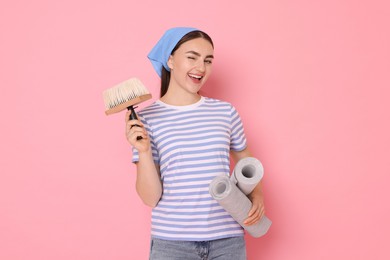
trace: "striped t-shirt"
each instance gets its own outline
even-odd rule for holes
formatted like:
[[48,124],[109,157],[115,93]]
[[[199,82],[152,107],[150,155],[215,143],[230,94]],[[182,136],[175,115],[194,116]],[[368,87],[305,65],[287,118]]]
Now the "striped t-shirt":
[[[163,194],[157,205],[152,211],[152,237],[169,240],[204,241],[236,236],[241,236],[245,233],[242,228],[209,194],[209,184],[217,175],[230,175],[230,163],[229,150],[240,151],[246,149],[246,140],[242,123],[239,115],[234,107],[229,103],[203,96],[197,103],[186,106],[173,106],[166,104],[159,100],[142,110],[138,114],[150,137],[153,157],[156,164],[160,166],[161,179],[163,184]],[[137,162],[139,158],[137,150],[133,148],[133,162]]]

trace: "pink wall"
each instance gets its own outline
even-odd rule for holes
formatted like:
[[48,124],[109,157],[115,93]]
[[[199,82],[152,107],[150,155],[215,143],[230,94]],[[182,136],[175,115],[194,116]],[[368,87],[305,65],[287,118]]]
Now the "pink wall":
[[264,163],[266,176],[264,180],[267,214],[275,222],[268,235],[259,239],[247,238],[249,259],[296,260],[331,259],[390,259],[389,234],[390,205],[389,200],[390,162],[389,90],[390,84],[390,7],[387,1],[296,1],[178,1],[92,1],[8,1],[0,7],[0,74],[2,119],[0,141],[1,162],[0,201],[0,259],[54,259],[58,260],[111,259],[147,259],[149,247],[150,210],[140,202],[134,190],[135,170],[130,161],[131,151],[124,137],[124,114],[105,117],[102,90],[132,76],[138,76],[158,98],[158,78],[145,56],[164,30],[172,26],[196,26],[208,32],[216,42],[214,74],[204,91],[211,96],[233,102],[242,116],[252,152]]

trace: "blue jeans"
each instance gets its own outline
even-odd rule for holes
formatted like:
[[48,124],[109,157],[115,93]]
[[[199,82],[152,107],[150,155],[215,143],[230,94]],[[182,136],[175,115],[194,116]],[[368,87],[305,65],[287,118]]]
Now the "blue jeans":
[[234,237],[208,241],[176,241],[164,240],[153,238],[151,241],[150,260],[215,260],[246,260],[246,250],[245,241],[243,235],[238,237]]

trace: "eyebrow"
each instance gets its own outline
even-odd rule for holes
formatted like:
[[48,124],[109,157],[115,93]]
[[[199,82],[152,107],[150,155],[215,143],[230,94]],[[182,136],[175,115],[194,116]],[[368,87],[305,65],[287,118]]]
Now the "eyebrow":
[[[193,51],[188,51],[185,53],[189,53],[197,56],[199,57],[202,55],[200,53]],[[214,58],[214,56],[212,55],[207,55],[206,58]]]

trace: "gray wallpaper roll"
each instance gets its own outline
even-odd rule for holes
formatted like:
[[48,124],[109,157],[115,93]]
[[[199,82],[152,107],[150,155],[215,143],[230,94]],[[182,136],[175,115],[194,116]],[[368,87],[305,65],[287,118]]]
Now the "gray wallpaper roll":
[[238,161],[232,173],[231,177],[233,181],[244,194],[246,195],[250,194],[255,187],[260,181],[263,178],[264,172],[263,166],[259,160],[253,157],[246,157]]
[[249,194],[261,179],[263,175],[263,168],[260,162],[256,158],[248,157],[240,160],[237,164],[234,170],[234,174],[231,179],[227,176],[218,176],[214,178],[209,187],[209,191],[211,195],[244,229],[253,237],[260,237],[266,234],[272,223],[265,215],[259,222],[253,225],[247,226],[243,224],[252,206],[251,202],[244,192],[237,187],[243,188]]

